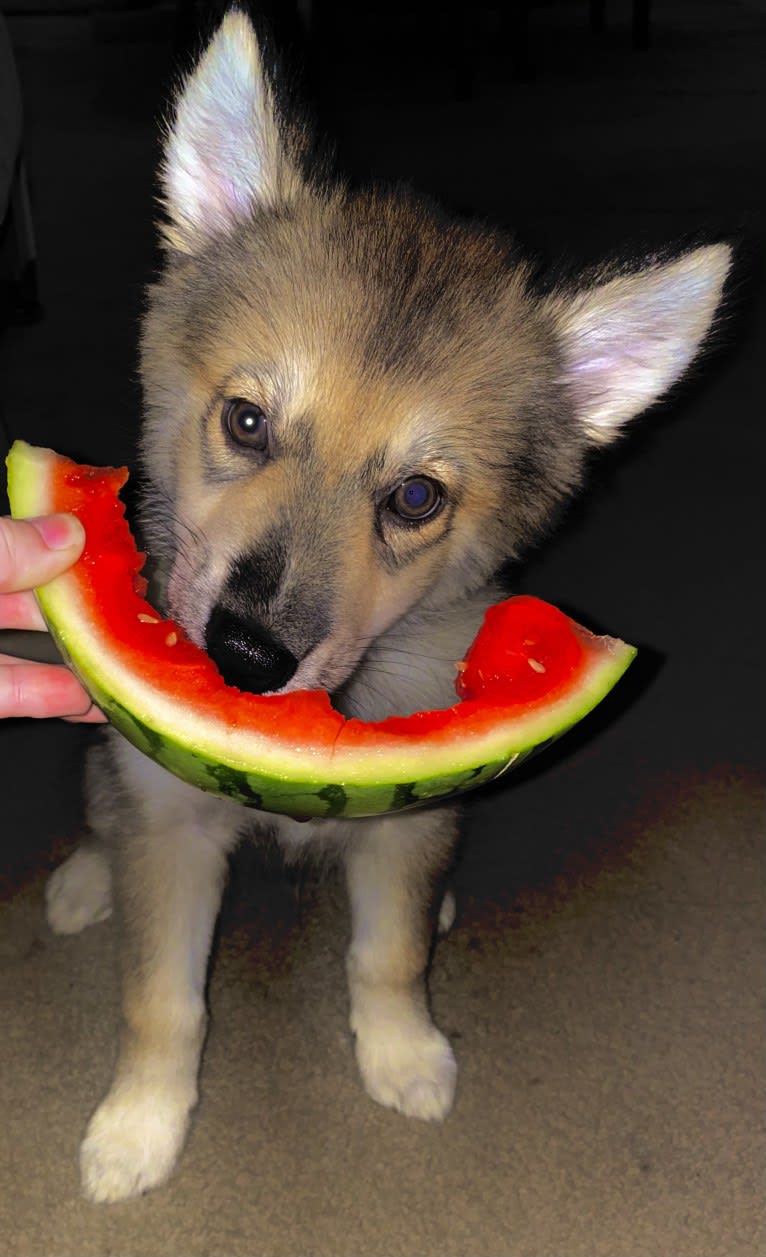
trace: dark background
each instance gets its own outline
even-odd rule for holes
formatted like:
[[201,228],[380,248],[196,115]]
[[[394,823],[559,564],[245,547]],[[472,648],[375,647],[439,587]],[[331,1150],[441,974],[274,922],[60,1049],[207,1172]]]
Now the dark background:
[[[671,398],[637,423],[630,439],[594,462],[589,496],[571,510],[557,536],[513,575],[514,583],[561,604],[595,626],[642,645],[642,660],[611,706],[630,708],[607,740],[634,790],[636,755],[647,771],[671,775],[675,764],[706,770],[722,764],[757,769],[762,759],[755,693],[760,683],[763,439],[761,353],[764,325],[762,267],[766,6],[759,3],[656,6],[645,48],[630,22],[642,9],[629,3],[605,5],[605,30],[592,30],[599,7],[576,3],[447,5],[317,3],[309,25],[291,4],[270,0],[256,15],[271,33],[295,93],[334,147],[337,167],[353,179],[405,180],[462,213],[472,213],[510,229],[541,266],[570,271],[612,255],[638,256],[658,248],[720,238],[734,241],[738,260],[713,352]],[[9,439],[19,435],[92,462],[133,462],[140,405],[136,366],[137,329],[145,284],[159,265],[153,226],[159,120],[169,109],[172,87],[224,10],[221,4],[114,4],[41,16],[42,2],[16,0],[7,7],[18,59],[26,119],[25,148],[38,250],[40,321],[7,326],[0,345],[2,419]],[[598,773],[590,788],[599,795],[606,786]],[[576,736],[588,741],[599,720]]]
[[[597,919],[612,877],[634,886],[639,917],[650,847],[654,869],[668,868],[637,937],[650,956],[657,937],[651,912],[699,966],[643,1018],[647,1058],[682,1062],[674,1079],[681,1090],[724,1041],[732,1077],[760,1077],[763,1040],[755,930],[724,962],[711,961],[704,944],[762,916],[764,347],[766,312],[762,283],[766,3],[679,0],[654,5],[648,28],[633,29],[634,5],[606,2],[604,29],[594,29],[593,9],[579,2],[422,6],[318,2],[311,25],[273,0],[270,19],[301,94],[335,143],[339,167],[355,179],[404,179],[462,213],[472,213],[511,229],[540,264],[572,270],[613,254],[636,254],[696,240],[732,239],[738,262],[713,352],[668,402],[639,421],[631,438],[594,464],[590,495],[517,574],[516,583],[643,648],[633,671],[600,713],[554,750],[475,802],[470,833],[456,877],[461,908],[457,931],[442,948],[458,975],[476,948],[493,946],[505,957],[498,972],[546,949],[546,922],[570,911]],[[4,8],[15,47],[25,110],[24,149],[38,246],[38,291],[4,289],[7,323],[0,340],[0,406],[8,439],[20,436],[94,462],[133,462],[140,399],[135,358],[143,288],[158,264],[152,222],[158,120],[168,105],[168,87],[222,10],[217,5],[45,5],[42,0],[9,0]],[[530,1227],[524,1252],[759,1253],[762,1248],[762,1197],[749,1169],[762,1164],[757,1129],[726,1106],[739,1093],[728,1073],[693,1105],[712,1146],[691,1148],[670,1204],[643,1213],[618,1173],[612,1185],[627,1203],[623,1221],[607,1224],[601,1240],[576,1210],[568,1233]],[[57,724],[9,723],[0,730],[6,902],[31,895],[31,938],[44,941],[39,878],[71,839],[79,814],[79,761],[91,732]],[[433,1231],[400,1241],[384,1230],[380,1248],[360,1231],[344,1251],[450,1251],[436,1216]],[[667,1043],[673,1009],[696,992],[703,1003],[692,1033],[681,1020]],[[609,990],[609,957],[589,957],[595,988]],[[475,1251],[501,1251],[503,1231],[488,1227]],[[725,1202],[714,1200],[712,1231],[701,1222],[718,1183],[731,1186]],[[673,881],[680,865],[704,868],[704,895],[693,877]],[[715,1001],[723,990],[736,990],[736,1015]],[[678,1092],[643,1097],[664,1109]],[[452,993],[453,1023],[460,1022],[461,996]],[[693,1178],[698,1151],[709,1169]],[[588,1108],[571,1118],[593,1127]]]

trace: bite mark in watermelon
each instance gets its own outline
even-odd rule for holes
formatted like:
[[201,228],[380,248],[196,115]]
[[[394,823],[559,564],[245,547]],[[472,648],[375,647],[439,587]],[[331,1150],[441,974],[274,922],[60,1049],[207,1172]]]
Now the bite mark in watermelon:
[[636,649],[615,638],[594,635],[548,603],[522,594],[492,607],[464,660],[457,664],[457,702],[449,708],[367,723],[341,716],[322,690],[255,696],[226,685],[210,658],[191,642],[180,625],[163,617],[145,600],[146,584],[141,572],[145,556],[137,551],[119,494],[128,477],[127,470],[79,465],[51,451],[16,441],[8,456],[8,490],[13,516],[26,517],[61,511],[76,514],[85,526],[86,544],[79,561],[67,572],[36,591],[47,624],[62,653],[96,703],[126,738],[160,764],[194,786],[251,806],[298,817],[375,815],[445,798],[492,780],[577,723],[611,690],[634,658]]

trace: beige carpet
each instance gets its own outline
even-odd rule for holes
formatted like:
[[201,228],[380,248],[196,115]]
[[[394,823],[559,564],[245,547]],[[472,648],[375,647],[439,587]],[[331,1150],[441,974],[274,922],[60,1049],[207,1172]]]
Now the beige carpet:
[[[40,876],[23,876],[20,891],[2,910],[2,1005],[0,1250],[3,1254],[344,1255],[518,1254],[533,1257],[690,1257],[758,1254],[763,1244],[762,840],[759,792],[746,781],[692,780],[658,788],[655,801],[631,813],[607,860],[577,859],[550,880],[494,895],[471,893],[481,852],[504,862],[495,807],[480,805],[475,846],[459,877],[459,923],[437,949],[432,982],[435,1014],[455,1042],[462,1072],[455,1111],[442,1127],[409,1122],[372,1104],[357,1084],[345,1017],[342,959],[346,921],[338,887],[307,883],[299,894],[274,877],[240,879],[228,903],[210,991],[213,1026],[205,1058],[201,1107],[179,1173],[167,1188],[129,1204],[100,1208],[80,1200],[75,1162],[77,1137],[108,1076],[116,1023],[112,927],[106,923],[77,938],[54,939],[42,921]],[[18,755],[29,753],[28,739],[18,739]]]

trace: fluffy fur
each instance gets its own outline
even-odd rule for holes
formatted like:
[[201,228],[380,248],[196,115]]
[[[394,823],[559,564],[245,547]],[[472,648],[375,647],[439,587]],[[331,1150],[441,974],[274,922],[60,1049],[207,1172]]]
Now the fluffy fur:
[[[351,192],[341,184],[305,176],[305,134],[279,114],[253,31],[243,14],[231,12],[183,87],[166,141],[163,171],[165,268],[150,294],[141,346],[147,412],[142,455],[148,484],[144,514],[150,552],[160,563],[166,607],[229,673],[251,688],[325,687],[343,710],[369,719],[452,701],[454,667],[497,593],[492,581],[500,567],[538,536],[581,481],[588,450],[607,442],[680,378],[709,332],[731,260],[720,244],[539,296],[524,261],[502,234],[452,221],[407,193]],[[90,835],[49,884],[49,920],[57,931],[73,931],[109,912],[113,873],[123,939],[123,1036],[114,1084],[91,1120],[81,1151],[84,1189],[93,1200],[115,1201],[158,1185],[174,1170],[194,1103],[205,1022],[204,975],[229,852],[245,830],[276,835],[288,855],[331,848],[345,860],[353,929],[348,961],[351,1024],[362,1081],[373,1099],[424,1120],[444,1118],[452,1103],[457,1068],[449,1044],[429,1018],[424,977],[438,886],[458,835],[457,813],[447,806],[365,821],[298,822],[250,813],[187,787],[113,737],[92,756],[88,772]]]

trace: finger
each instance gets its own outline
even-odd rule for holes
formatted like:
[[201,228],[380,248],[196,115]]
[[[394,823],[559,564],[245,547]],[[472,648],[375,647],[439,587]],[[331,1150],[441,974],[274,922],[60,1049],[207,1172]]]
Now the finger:
[[85,537],[81,522],[71,515],[57,514],[30,520],[14,520],[0,517],[0,591],[7,593],[30,589],[48,582],[72,564],[81,553]]
[[12,593],[0,593],[0,628],[22,630],[43,630],[47,627],[34,595],[30,591]]
[[77,720],[98,720],[93,713],[93,704],[75,676],[63,665],[34,663],[0,655],[0,718],[21,717],[43,718],[62,717]]
[[106,724],[106,718],[102,711],[92,702],[89,708],[84,714],[73,716],[66,716],[62,718],[69,723]]

